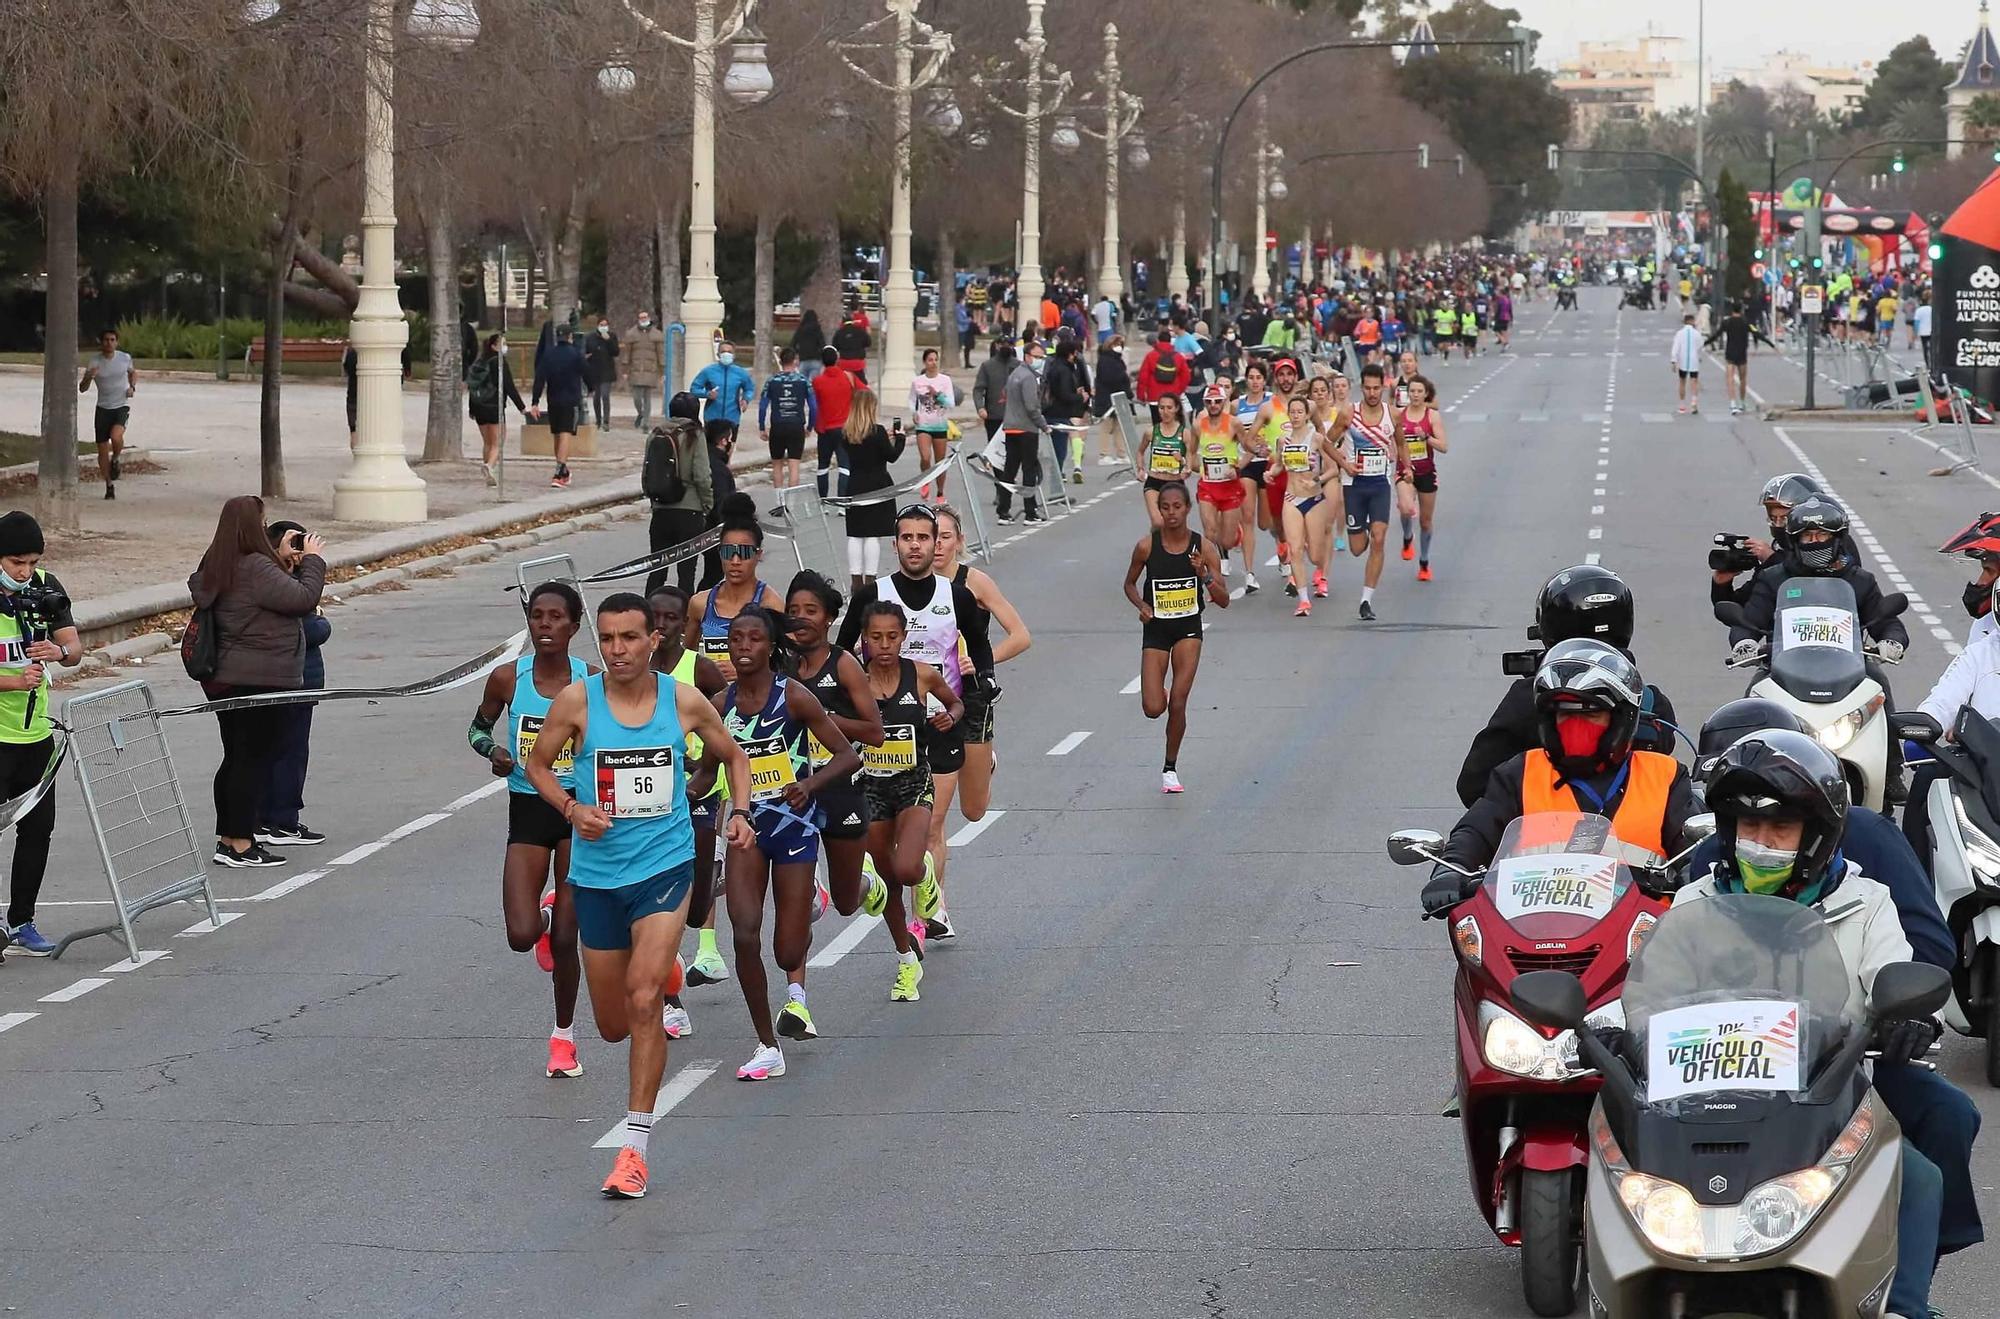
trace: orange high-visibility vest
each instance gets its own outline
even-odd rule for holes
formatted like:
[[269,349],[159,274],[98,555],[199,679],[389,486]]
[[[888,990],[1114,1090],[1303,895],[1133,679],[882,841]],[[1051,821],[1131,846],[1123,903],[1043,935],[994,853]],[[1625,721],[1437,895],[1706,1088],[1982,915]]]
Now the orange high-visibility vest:
[[[1612,821],[1615,836],[1633,854],[1626,859],[1639,863],[1657,864],[1665,859],[1662,831],[1670,790],[1680,770],[1675,758],[1658,752],[1634,751],[1628,754],[1629,769],[1623,793]],[[1539,748],[1526,752],[1522,788],[1522,811],[1524,816],[1547,812],[1583,813],[1575,793],[1560,777],[1548,754]]]

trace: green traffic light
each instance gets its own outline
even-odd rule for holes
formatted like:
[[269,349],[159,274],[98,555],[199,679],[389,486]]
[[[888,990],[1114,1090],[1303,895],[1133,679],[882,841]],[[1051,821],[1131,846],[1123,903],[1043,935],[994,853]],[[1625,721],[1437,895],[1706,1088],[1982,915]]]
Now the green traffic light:
[[1941,243],[1934,241],[1928,245],[1928,256],[1933,261],[1939,260],[1943,255],[1943,248]]
[[1762,247],[1758,247],[1753,250],[1753,260],[1762,261],[1765,256],[1765,251]]
[[1814,270],[1819,270],[1823,268],[1824,262],[1822,257],[1816,255],[1811,258],[1811,265]]
[[1894,158],[1892,162],[1892,171],[1899,173],[1903,172],[1905,168],[1905,163],[1900,151]]

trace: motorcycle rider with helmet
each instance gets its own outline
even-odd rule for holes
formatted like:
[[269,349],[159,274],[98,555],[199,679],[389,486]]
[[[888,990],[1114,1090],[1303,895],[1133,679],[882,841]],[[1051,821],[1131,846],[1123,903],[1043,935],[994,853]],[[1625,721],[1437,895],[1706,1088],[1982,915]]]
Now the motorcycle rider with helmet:
[[1747,548],[1758,564],[1739,584],[1737,571],[1714,570],[1710,591],[1711,604],[1732,601],[1741,606],[1747,605],[1756,577],[1781,559],[1787,543],[1787,523],[1791,509],[1806,499],[1823,494],[1817,482],[1803,473],[1792,472],[1773,477],[1763,487],[1759,498],[1767,519],[1769,539],[1748,538]]
[[[1839,760],[1808,734],[1781,728],[1744,736],[1715,758],[1706,779],[1707,800],[1716,817],[1719,858],[1706,874],[1679,890],[1676,906],[1718,894],[1749,893],[1777,896],[1820,909],[1853,979],[1845,1015],[1857,1023],[1866,1016],[1873,979],[1883,966],[1913,957],[1888,887],[1864,874],[1843,849],[1850,811],[1848,784]],[[1971,1239],[1947,1242],[1941,1234],[1946,1178],[1931,1153],[1935,1149],[1951,1161],[1969,1157],[1970,1139],[1964,1139],[1962,1154],[1918,1138],[1915,1130],[1906,1129],[1898,1219],[1898,1263],[1887,1301],[1891,1316],[1926,1319],[1931,1279],[1941,1250],[1959,1249],[1980,1237],[1975,1213]],[[1893,1072],[1935,1074],[1908,1065],[1924,1056],[1940,1030],[1931,1020],[1893,1020],[1881,1024],[1876,1043],[1880,1056],[1874,1078],[1878,1094],[1896,1112],[1891,1096],[1907,1078],[1888,1079]],[[1918,1082],[1938,1108],[1948,1107],[1953,1095],[1971,1109],[1954,1087]]]
[[[1850,585],[1856,598],[1856,620],[1876,642],[1876,649],[1884,662],[1900,661],[1910,639],[1901,616],[1883,616],[1881,591],[1872,573],[1858,565],[1859,553],[1849,534],[1848,516],[1838,503],[1823,495],[1814,495],[1794,506],[1787,518],[1787,545],[1778,557],[1782,567],[1755,574],[1749,599],[1743,606],[1744,624],[1729,630],[1734,655],[1740,662],[1756,657],[1773,629],[1779,588],[1784,581],[1795,576],[1839,577]],[[1905,797],[1901,738],[1888,737],[1885,761],[1885,802],[1900,803]],[[1893,711],[1896,704],[1883,668],[1871,658],[1865,661],[1866,672],[1883,690],[1885,711]]]
[[[1535,608],[1535,636],[1549,648],[1571,638],[1588,638],[1609,644],[1630,660],[1634,610],[1632,592],[1613,570],[1596,565],[1577,565],[1555,575],[1540,589]],[[1485,793],[1489,776],[1500,764],[1538,744],[1539,722],[1535,707],[1534,677],[1520,677],[1508,689],[1469,748],[1455,785],[1461,804],[1469,807]],[[1673,753],[1675,710],[1670,700],[1656,688],[1647,685],[1642,695],[1640,724],[1633,743],[1641,749]]]
[[1962,604],[1974,621],[1965,641],[1966,648],[2000,631],[2000,621],[1994,614],[1994,588],[2000,581],[2000,512],[1983,512],[1972,523],[1945,542],[1939,549],[1940,554],[1960,554],[1979,563],[1981,572],[1962,590]]
[[1575,637],[1555,645],[1545,655],[1533,680],[1533,706],[1538,721],[1539,744],[1510,758],[1491,773],[1484,795],[1473,803],[1452,830],[1437,865],[1420,898],[1427,916],[1442,916],[1477,884],[1451,867],[1476,871],[1490,862],[1508,825],[1522,816],[1546,812],[1594,813],[1611,818],[1617,838],[1634,864],[1654,865],[1681,850],[1685,822],[1697,808],[1687,771],[1670,755],[1633,748],[1645,686],[1637,667],[1621,651],[1603,642]]

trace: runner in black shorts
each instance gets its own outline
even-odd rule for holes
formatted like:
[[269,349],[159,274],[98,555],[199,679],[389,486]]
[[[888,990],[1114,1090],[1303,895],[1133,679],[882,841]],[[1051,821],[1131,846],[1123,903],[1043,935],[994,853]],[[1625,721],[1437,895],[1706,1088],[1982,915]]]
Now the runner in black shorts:
[[[900,959],[890,1001],[917,1002],[923,971],[921,964],[923,925],[906,914],[903,892],[935,880],[928,843],[932,800],[931,774],[920,727],[946,731],[963,715],[963,705],[934,667],[901,658],[907,632],[902,610],[894,602],[879,600],[865,606],[860,620],[870,689],[880,711],[884,736],[881,745],[862,749],[862,783],[871,814],[868,843],[873,869],[889,882],[885,918]],[[926,718],[926,702],[935,699],[944,709]]]
[[[860,662],[851,654],[832,647],[828,633],[843,604],[839,591],[822,575],[808,570],[795,575],[788,588],[786,610],[791,640],[798,650],[797,674],[856,747],[880,746],[883,736],[879,713]],[[863,868],[870,815],[867,798],[857,777],[851,775],[815,794],[825,817],[821,830],[832,905],[843,917],[859,910],[881,916],[887,901],[887,886],[873,875],[865,885]],[[813,770],[826,762],[827,750],[815,740],[808,743]]]
[[[473,750],[490,762],[494,774],[508,779],[508,837],[503,864],[503,913],[509,945],[516,953],[533,949],[539,966],[554,977],[555,1023],[549,1042],[546,1075],[552,1078],[581,1076],[572,1027],[581,973],[575,919],[567,877],[571,847],[571,825],[530,786],[523,769],[555,695],[596,669],[568,653],[585,609],[579,593],[567,583],[546,582],[533,589],[526,603],[530,654],[489,672],[467,739]],[[567,788],[574,783],[572,748],[564,748],[555,765],[556,780]],[[509,716],[504,745],[495,742],[493,732],[504,709]]]
[[1215,549],[1187,527],[1189,508],[1185,490],[1177,487],[1161,493],[1162,526],[1137,542],[1129,564],[1123,590],[1142,618],[1141,704],[1148,720],[1167,715],[1165,764],[1162,773],[1162,792],[1183,792],[1176,765],[1177,754],[1186,729],[1186,709],[1199,661],[1202,638],[1201,615],[1207,601],[1226,609],[1230,598]]
[[[647,597],[655,628],[662,636],[652,660],[652,668],[698,689],[704,696],[712,697],[724,690],[727,682],[715,662],[687,647],[684,633],[690,597],[676,585],[664,584]],[[688,926],[698,929],[710,929],[716,880],[717,847],[711,807],[717,797],[713,795],[697,804],[702,812],[696,822],[695,878],[690,893]],[[692,1022],[678,988],[666,993],[663,1026],[670,1040],[693,1034]],[[701,755],[700,737],[692,736],[688,746],[690,760]]]

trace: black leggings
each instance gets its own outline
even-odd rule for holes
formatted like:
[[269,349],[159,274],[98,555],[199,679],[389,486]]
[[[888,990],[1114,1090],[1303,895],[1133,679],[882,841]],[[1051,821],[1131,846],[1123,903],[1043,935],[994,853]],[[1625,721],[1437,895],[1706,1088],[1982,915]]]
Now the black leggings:
[[[217,838],[253,839],[264,795],[284,734],[286,721],[284,707],[265,706],[218,712],[217,716],[224,754],[215,774],[213,787]],[[217,696],[247,696],[274,689],[267,688],[233,688]]]
[[[655,507],[652,511],[649,532],[650,551],[656,553],[700,536],[706,527],[706,521],[698,508]],[[678,586],[685,592],[693,593],[699,556],[693,556],[669,567],[655,569],[647,578],[648,595],[667,582],[670,574],[676,576]]]
[[[17,826],[13,866],[10,877],[10,899],[6,917],[9,926],[18,926],[34,919],[37,898],[44,879],[55,820],[56,791],[53,787]],[[48,765],[54,739],[46,738],[36,742],[22,744],[0,743],[0,800],[10,800],[27,792],[39,783]]]

